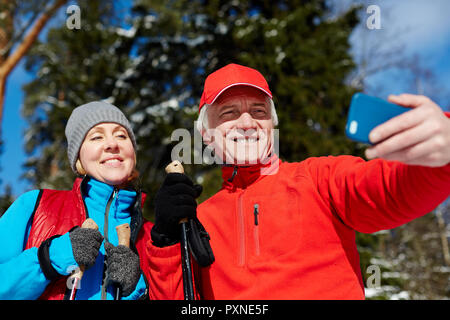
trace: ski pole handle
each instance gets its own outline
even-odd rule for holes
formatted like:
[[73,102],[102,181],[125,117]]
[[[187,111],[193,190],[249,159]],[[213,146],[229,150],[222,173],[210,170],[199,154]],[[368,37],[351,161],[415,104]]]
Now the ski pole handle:
[[167,165],[165,169],[166,173],[180,173],[184,174],[184,169],[180,161],[176,160],[175,160],[168,165]]
[[[79,288],[79,284],[83,276],[85,270],[85,266],[81,265],[80,265],[78,269],[77,269],[71,274],[70,278],[74,279],[73,280],[71,291],[70,295],[69,300],[75,300],[76,292],[78,286]],[[83,222],[81,228],[87,228],[91,229],[98,230],[98,226],[93,219],[89,218]]]
[[[194,291],[194,284],[192,274],[190,255],[188,247],[187,229],[187,225],[188,219],[184,218],[180,220],[181,228],[181,237],[180,241],[182,264],[183,285],[184,291],[184,300],[195,300]],[[179,173],[184,174],[184,169],[180,161],[176,160],[168,165],[165,169],[166,173]]]
[[119,245],[123,245],[129,248],[130,244],[130,227],[128,223],[126,223],[116,226],[116,230],[118,237],[118,243]]
[[[167,165],[165,169],[166,173],[179,173],[184,174],[184,169],[180,161],[176,160],[175,160],[168,165]],[[188,219],[186,218],[184,218],[180,220],[179,223],[183,223],[188,221]]]
[[[116,226],[116,230],[118,237],[118,245],[122,245],[128,247],[129,249],[130,243],[130,236],[131,232],[130,231],[130,227],[128,223],[126,223]],[[114,300],[121,300],[122,290],[120,286],[115,287],[115,293]]]

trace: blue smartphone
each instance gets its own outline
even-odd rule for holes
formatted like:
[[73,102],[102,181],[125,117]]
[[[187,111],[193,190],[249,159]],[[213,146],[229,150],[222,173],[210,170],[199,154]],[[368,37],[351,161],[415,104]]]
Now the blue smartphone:
[[379,98],[366,95],[362,93],[355,93],[352,98],[349,111],[345,130],[346,136],[352,140],[372,145],[372,144],[369,140],[369,134],[374,128],[392,118],[412,109],[411,108],[403,107],[389,102]]

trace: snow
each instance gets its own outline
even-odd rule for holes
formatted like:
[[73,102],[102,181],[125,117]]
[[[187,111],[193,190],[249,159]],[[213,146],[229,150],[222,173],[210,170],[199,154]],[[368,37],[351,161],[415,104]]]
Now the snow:
[[406,300],[410,299],[410,296],[408,292],[406,291],[402,291],[396,294],[394,294],[389,298],[392,300]]
[[248,34],[252,33],[254,31],[254,27],[252,25],[248,25],[248,26],[239,30],[236,35],[238,38],[242,38],[246,36]]
[[137,112],[135,113],[130,116],[130,120],[134,123],[140,123],[144,120],[145,116],[144,112]]
[[155,105],[147,107],[145,111],[148,115],[157,116],[164,116],[167,112],[166,110],[170,108],[171,109],[175,109],[179,107],[178,99],[172,98],[168,100]]
[[277,64],[281,63],[286,56],[286,54],[282,51],[278,53],[276,59],[275,57],[275,61]]
[[268,39],[270,37],[274,37],[278,35],[278,30],[274,29],[273,29],[269,31],[267,31],[266,30],[265,35]]
[[152,26],[154,21],[155,23],[156,19],[156,16],[152,15],[148,15],[144,17],[144,26],[146,29],[150,29]]
[[390,300],[401,300],[410,299],[410,295],[407,291],[403,291],[396,293],[392,293],[397,290],[395,287],[391,286],[381,286],[383,287],[371,288],[365,288],[365,297],[368,298],[373,298],[384,295],[388,296]]
[[117,34],[120,36],[128,38],[133,38],[135,35],[137,30],[134,26],[129,29],[119,28],[117,28],[115,29]]

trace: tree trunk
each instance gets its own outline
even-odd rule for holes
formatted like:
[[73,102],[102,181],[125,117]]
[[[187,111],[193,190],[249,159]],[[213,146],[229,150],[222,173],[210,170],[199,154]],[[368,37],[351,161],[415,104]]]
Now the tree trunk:
[[[67,0],[57,0],[47,11],[43,12],[33,25],[31,29],[24,38],[21,43],[19,43],[15,51],[7,57],[3,56],[0,61],[0,133],[3,114],[5,90],[6,86],[7,78],[14,68],[28,51],[48,21],[54,14]],[[11,40],[11,34],[9,34],[9,39],[6,37],[0,40],[0,48],[3,48],[8,45]],[[12,12],[9,18],[12,24]],[[8,32],[0,32],[6,35]]]

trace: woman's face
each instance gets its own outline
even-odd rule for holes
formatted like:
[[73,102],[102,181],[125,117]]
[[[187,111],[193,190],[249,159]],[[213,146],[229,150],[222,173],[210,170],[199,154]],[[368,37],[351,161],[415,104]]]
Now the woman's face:
[[92,128],[87,134],[80,149],[79,158],[81,164],[85,170],[86,174],[98,180],[114,186],[119,185],[127,181],[134,169],[136,164],[134,147],[126,129],[117,123],[100,123]]

